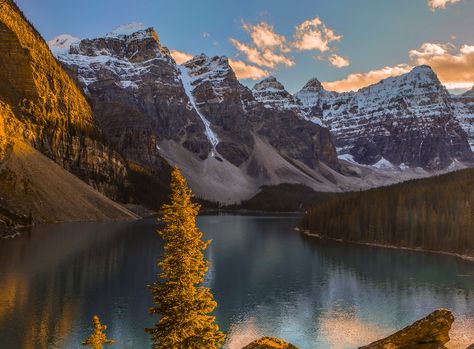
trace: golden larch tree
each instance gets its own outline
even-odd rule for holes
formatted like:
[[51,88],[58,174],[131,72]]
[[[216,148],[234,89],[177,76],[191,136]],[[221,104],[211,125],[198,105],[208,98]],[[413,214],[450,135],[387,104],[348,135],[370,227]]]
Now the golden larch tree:
[[210,315],[217,305],[209,288],[203,286],[204,277],[208,269],[208,263],[203,253],[210,241],[203,241],[202,234],[195,225],[200,206],[192,201],[192,194],[178,168],[172,169],[170,203],[162,206],[163,214],[162,220],[165,224],[164,228],[158,232],[165,242],[164,252],[158,264],[161,269],[158,279],[150,288],[155,306],[150,309],[150,314],[157,314],[160,318],[153,328],[145,329],[152,335],[153,349],[216,349],[221,347],[225,337],[215,322],[215,317]]
[[94,315],[92,319],[93,327],[93,331],[91,335],[81,344],[88,346],[93,349],[102,349],[104,344],[111,344],[115,341],[107,338],[106,334],[104,333],[107,328],[107,325],[102,325],[98,316]]

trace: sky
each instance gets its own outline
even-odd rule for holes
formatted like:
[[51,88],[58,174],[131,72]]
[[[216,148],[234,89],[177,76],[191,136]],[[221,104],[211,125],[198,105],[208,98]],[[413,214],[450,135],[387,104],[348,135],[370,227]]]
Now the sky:
[[390,76],[406,73],[415,65],[428,64],[434,69],[443,83],[453,92],[461,92],[471,88],[474,84],[474,0],[237,0],[49,0],[16,0],[17,4],[47,41],[61,34],[69,34],[79,38],[91,38],[103,36],[119,25],[136,22],[155,28],[163,45],[169,48],[178,63],[200,53],[227,56],[239,79],[249,86],[272,74],[292,93],[298,91],[310,78],[317,77],[327,89],[338,91],[356,90]]

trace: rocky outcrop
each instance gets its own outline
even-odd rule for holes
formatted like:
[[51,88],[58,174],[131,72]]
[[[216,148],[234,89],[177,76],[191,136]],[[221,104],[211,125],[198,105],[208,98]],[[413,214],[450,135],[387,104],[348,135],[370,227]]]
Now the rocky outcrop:
[[121,156],[109,147],[96,127],[89,105],[81,90],[56,60],[49,50],[48,45],[28,22],[14,3],[10,0],[0,2],[0,99],[9,108],[12,117],[16,119],[16,127],[9,132],[6,140],[7,144],[12,137],[24,140],[68,170],[77,175],[94,187],[112,198],[122,200],[126,199],[127,175],[125,163]]
[[293,345],[286,342],[280,339],[268,337],[263,337],[263,338],[256,340],[243,348],[241,349],[299,349]]
[[131,160],[155,169],[161,168],[163,164],[159,151],[159,143],[166,140],[174,141],[201,158],[206,158],[212,147],[205,138],[204,126],[191,106],[180,79],[180,72],[169,53],[168,49],[162,46],[154,29],[137,26],[127,28],[130,33],[120,28],[102,38],[86,39],[72,44],[67,54],[59,54],[58,57],[77,80],[84,90],[90,97],[95,117],[100,127],[113,146]]
[[395,348],[406,348],[435,349],[446,348],[444,345],[450,340],[449,333],[451,326],[454,321],[454,316],[449,310],[441,309],[435,311],[424,318],[390,336],[360,348],[360,349]]

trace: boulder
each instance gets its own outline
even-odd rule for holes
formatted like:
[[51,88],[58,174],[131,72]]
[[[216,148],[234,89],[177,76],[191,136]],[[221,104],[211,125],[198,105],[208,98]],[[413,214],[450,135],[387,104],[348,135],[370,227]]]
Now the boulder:
[[388,337],[372,343],[358,349],[392,348],[401,348],[432,349],[447,348],[444,346],[450,339],[449,334],[454,318],[453,314],[448,310],[444,309],[440,309],[433,312],[424,318],[403,329]]
[[264,337],[262,338],[254,341],[248,345],[241,349],[299,349],[293,345],[288,343],[283,340],[275,338],[268,337]]

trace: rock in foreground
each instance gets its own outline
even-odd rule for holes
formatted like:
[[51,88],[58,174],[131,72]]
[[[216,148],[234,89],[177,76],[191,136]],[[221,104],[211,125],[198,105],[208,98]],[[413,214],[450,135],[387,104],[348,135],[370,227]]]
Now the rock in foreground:
[[263,338],[256,340],[243,348],[241,349],[298,349],[298,348],[280,339],[268,337],[263,337]]
[[424,318],[403,329],[388,337],[372,343],[358,349],[389,348],[409,348],[432,349],[447,348],[444,346],[450,339],[449,334],[454,318],[453,314],[448,310],[444,309],[440,309],[433,312]]

